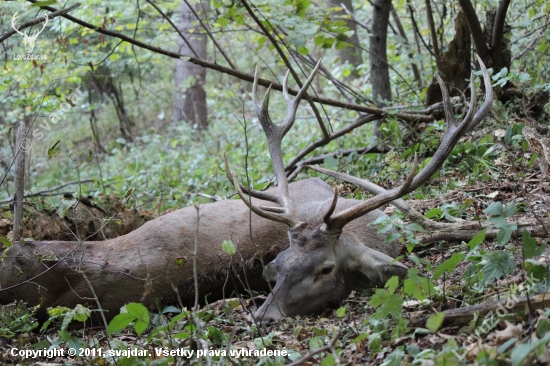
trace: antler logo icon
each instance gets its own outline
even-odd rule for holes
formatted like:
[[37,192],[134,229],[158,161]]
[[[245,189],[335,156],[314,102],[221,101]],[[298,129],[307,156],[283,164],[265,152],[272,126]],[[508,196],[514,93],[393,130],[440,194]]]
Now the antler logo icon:
[[23,37],[23,42],[25,45],[27,53],[32,53],[35,45],[35,42],[38,36],[45,28],[49,20],[48,16],[46,14],[45,17],[45,21],[41,30],[39,31],[35,31],[32,36],[26,33],[19,31],[19,27],[16,27],[15,23],[17,18],[18,18],[18,11],[16,11],[16,12],[13,16],[11,22],[12,28]]

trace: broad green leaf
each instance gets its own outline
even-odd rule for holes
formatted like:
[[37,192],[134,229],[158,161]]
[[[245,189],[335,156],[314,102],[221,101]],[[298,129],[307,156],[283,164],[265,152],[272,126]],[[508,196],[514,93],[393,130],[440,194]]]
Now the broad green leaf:
[[507,218],[508,218],[512,217],[515,213],[516,209],[516,203],[513,201],[511,201],[506,207],[504,212],[504,216]]
[[345,316],[346,315],[346,311],[347,305],[346,305],[337,309],[336,312],[337,317],[341,318]]
[[404,281],[403,289],[404,293],[411,296],[417,300],[423,301],[427,296],[435,294],[435,289],[433,284],[429,278],[418,275],[419,269],[410,269],[408,273],[408,277]]
[[443,211],[439,208],[434,208],[430,210],[424,215],[426,218],[430,218],[430,219],[435,217],[439,219],[443,213]]
[[471,251],[475,249],[478,245],[482,243],[485,239],[486,230],[482,230],[482,231],[474,236],[467,244],[470,250]]
[[426,328],[428,329],[433,333],[435,333],[441,326],[445,317],[445,313],[443,312],[439,312],[435,314],[433,314],[427,319],[426,324]]
[[147,309],[143,304],[139,303],[130,303],[126,305],[127,312],[136,318],[134,327],[137,334],[139,335],[148,327],[149,323],[149,313]]
[[224,240],[222,244],[222,250],[231,255],[235,254],[236,253],[236,249],[233,242],[230,240]]
[[536,241],[533,237],[532,239],[528,230],[524,230],[522,239],[523,249],[524,258],[527,259],[531,258],[535,255],[536,247]]
[[110,335],[121,330],[125,328],[136,319],[135,315],[127,313],[123,313],[116,316],[109,322],[108,327],[108,335]]
[[487,254],[484,258],[486,262],[482,269],[483,275],[483,282],[491,281],[512,273],[516,267],[516,263],[514,259],[508,252],[502,251],[498,251]]
[[380,319],[387,317],[388,314],[390,314],[395,318],[399,317],[401,313],[402,307],[403,298],[396,294],[391,294],[383,289],[377,289],[375,294],[371,298],[369,304],[374,307],[379,307],[375,314],[375,318]]
[[386,282],[385,287],[389,293],[393,294],[397,288],[399,279],[398,278],[397,276],[393,276]]
[[436,268],[433,273],[433,279],[436,280],[442,275],[446,272],[451,273],[455,270],[456,266],[460,261],[464,259],[465,255],[462,253],[454,253],[450,258],[439,265]]
[[483,212],[488,215],[502,215],[504,211],[503,207],[501,202],[492,202]]

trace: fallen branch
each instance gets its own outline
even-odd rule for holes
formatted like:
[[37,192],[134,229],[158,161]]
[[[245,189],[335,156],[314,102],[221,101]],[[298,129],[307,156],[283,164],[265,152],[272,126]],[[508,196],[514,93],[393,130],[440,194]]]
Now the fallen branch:
[[[65,193],[73,193],[71,192],[54,192],[56,191],[67,186],[77,184],[94,182],[97,180],[93,179],[82,179],[84,180],[67,182],[57,186],[50,189],[44,190],[30,194],[24,196],[24,198],[28,198],[40,196],[46,196],[61,195]],[[0,201],[0,205],[1,204],[9,203],[13,201],[13,198],[11,198],[6,200]]]
[[[492,312],[496,312],[497,316],[502,316],[509,313],[516,313],[522,310],[527,314],[532,311],[550,306],[550,293],[546,293],[537,295],[519,298],[509,298],[491,302],[483,303],[471,306],[444,311],[445,316],[444,320],[444,324],[451,325],[461,325],[469,323],[477,315],[481,317]],[[408,326],[415,327],[424,327],[429,316],[428,314],[411,320]],[[498,311],[499,310],[505,314],[501,315]]]

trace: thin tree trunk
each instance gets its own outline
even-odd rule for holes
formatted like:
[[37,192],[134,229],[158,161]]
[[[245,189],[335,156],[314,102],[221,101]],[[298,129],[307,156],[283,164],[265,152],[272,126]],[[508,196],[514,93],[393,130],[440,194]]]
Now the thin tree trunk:
[[13,237],[13,242],[20,241],[23,229],[22,225],[23,221],[23,212],[24,190],[25,166],[25,161],[26,149],[30,147],[25,137],[26,131],[25,123],[22,120],[17,127],[16,136],[16,145],[15,149],[16,153],[15,168],[15,177],[14,214]]
[[407,35],[403,27],[399,17],[394,6],[391,6],[391,15],[395,23],[398,30],[400,36],[405,40],[408,53],[408,57],[411,61],[411,66],[413,73],[415,79],[419,87],[422,87],[423,85],[420,73],[418,66],[414,60],[413,62],[413,56],[411,50],[411,46],[408,39]]
[[[391,0],[375,0],[373,4],[372,22],[370,42],[369,46],[371,55],[370,60],[371,75],[370,76],[372,88],[373,99],[378,107],[384,106],[385,102],[391,100],[391,88],[387,58],[387,31],[389,22],[389,18],[391,6]],[[374,126],[374,133],[378,140],[381,138],[379,129],[383,120],[376,120]]]
[[[176,90],[174,96],[174,114],[173,118],[174,124],[183,120],[196,126],[200,131],[208,128],[206,96],[204,88],[206,77],[206,69],[200,66],[178,59],[175,64],[175,74],[174,72]],[[180,7],[181,20],[178,26],[181,33],[185,35],[189,43],[199,59],[206,59],[207,36],[200,26],[192,11],[183,0]],[[195,12],[204,19],[208,4],[205,0],[194,5]],[[178,39],[179,53],[188,55],[192,55],[192,51],[182,39]]]
[[332,12],[332,18],[345,21],[350,31],[354,31],[353,35],[349,37],[349,46],[343,49],[337,51],[339,58],[339,63],[342,64],[349,63],[353,68],[352,73],[345,78],[350,79],[354,79],[358,77],[357,67],[363,63],[360,47],[355,46],[360,44],[357,32],[357,26],[355,22],[342,8],[343,5],[352,15],[354,11],[353,7],[352,0],[328,0],[329,6],[339,8],[341,9]]

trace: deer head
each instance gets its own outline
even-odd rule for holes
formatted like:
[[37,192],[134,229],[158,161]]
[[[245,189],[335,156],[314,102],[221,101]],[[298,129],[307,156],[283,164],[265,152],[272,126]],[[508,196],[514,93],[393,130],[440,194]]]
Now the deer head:
[[18,11],[16,11],[16,12],[13,16],[11,22],[12,28],[23,37],[23,41],[26,47],[27,54],[28,53],[32,53],[35,45],[36,40],[38,36],[45,28],[49,20],[48,15],[45,15],[45,20],[42,27],[39,31],[35,31],[32,36],[28,35],[28,33],[26,33],[19,31],[19,27],[16,27],[15,23],[17,18],[18,18]]
[[[476,126],[487,114],[492,102],[492,91],[490,78],[483,63],[478,57],[483,74],[486,92],[485,103],[476,112],[475,87],[471,82],[472,98],[469,110],[461,123],[455,120],[449,95],[441,79],[437,76],[444,98],[444,109],[448,125],[447,130],[438,149],[428,164],[416,176],[418,161],[416,155],[411,171],[403,184],[348,208],[338,209],[338,192],[334,192],[333,202],[327,203],[325,214],[313,221],[303,221],[299,219],[295,208],[288,194],[288,183],[285,172],[281,150],[281,140],[292,126],[298,105],[319,67],[319,62],[293,101],[287,91],[288,71],[283,81],[283,93],[287,106],[287,115],[283,124],[275,125],[269,117],[268,106],[271,87],[267,91],[262,105],[257,102],[257,74],[253,86],[253,101],[258,117],[266,136],[278,186],[277,195],[253,190],[241,185],[231,171],[225,157],[226,172],[242,200],[259,216],[287,224],[290,246],[278,255],[275,260],[266,266],[263,276],[276,284],[265,302],[254,315],[258,321],[275,321],[287,316],[316,314],[331,304],[343,300],[358,281],[375,284],[383,284],[393,276],[405,277],[408,269],[389,256],[371,248],[379,246],[379,237],[359,238],[350,233],[345,233],[344,227],[356,219],[371,214],[380,207],[417,189],[439,169],[461,137]],[[251,203],[250,196],[272,202],[278,206],[256,206]]]

